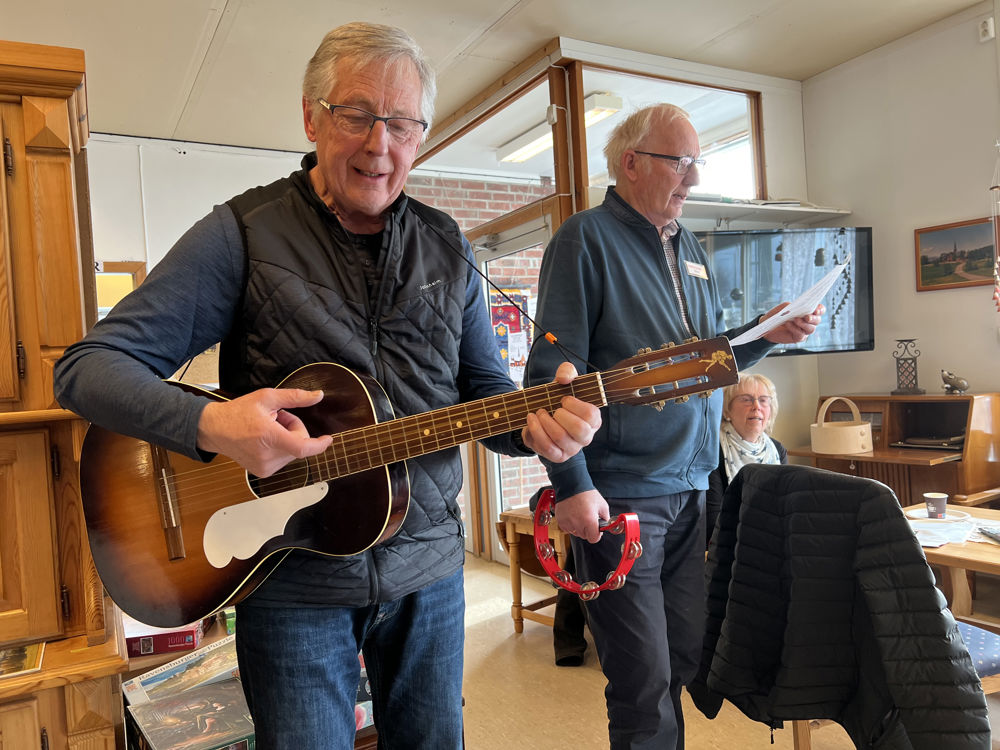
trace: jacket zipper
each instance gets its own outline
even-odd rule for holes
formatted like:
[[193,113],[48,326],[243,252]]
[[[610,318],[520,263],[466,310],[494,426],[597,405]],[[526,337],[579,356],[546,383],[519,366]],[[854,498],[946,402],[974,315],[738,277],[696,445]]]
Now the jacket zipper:
[[379,323],[376,317],[373,314],[368,320],[370,342],[369,346],[371,355],[375,358],[378,352],[379,346],[380,330]]
[[378,577],[378,572],[375,563],[373,550],[370,548],[364,552],[371,582],[369,606],[377,604],[379,600],[380,590],[380,585]]

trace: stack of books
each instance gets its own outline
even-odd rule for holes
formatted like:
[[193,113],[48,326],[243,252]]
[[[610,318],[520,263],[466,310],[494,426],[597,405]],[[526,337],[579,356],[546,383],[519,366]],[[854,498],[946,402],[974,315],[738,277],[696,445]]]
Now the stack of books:
[[[126,712],[127,750],[255,750],[253,723],[240,685],[234,634],[228,636],[129,680],[122,684],[122,692],[128,704]],[[356,728],[360,730],[373,724],[371,694],[363,659],[359,655],[359,681],[355,711]]]
[[129,705],[126,715],[126,728],[129,750],[222,750],[255,750],[254,728],[241,686],[237,678],[203,685],[169,696],[137,705]]
[[128,703],[126,714],[127,750],[173,750],[180,747],[189,750],[255,750],[253,725],[240,682],[235,645],[235,635],[231,635],[122,683],[122,693]]

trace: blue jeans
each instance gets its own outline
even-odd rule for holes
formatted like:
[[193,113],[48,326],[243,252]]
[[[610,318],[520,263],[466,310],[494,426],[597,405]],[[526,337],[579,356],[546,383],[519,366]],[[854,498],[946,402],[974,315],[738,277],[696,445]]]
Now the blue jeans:
[[465,608],[463,572],[460,568],[455,574],[400,599],[367,607],[271,608],[251,606],[252,599],[237,606],[237,650],[242,683],[255,724],[257,750],[347,750],[354,747],[355,727],[354,708],[359,678],[358,652],[363,652],[373,700],[373,709],[380,750],[459,750],[462,746],[462,688]]
[[[699,664],[704,628],[704,491],[689,492],[631,500],[606,498],[613,518],[622,512],[635,511],[639,519],[643,554],[635,562],[622,590],[602,592],[597,599],[587,602],[588,621],[608,684],[606,690],[611,750],[684,750],[684,735],[680,688],[694,678]],[[606,533],[596,545],[574,537],[572,544],[578,572],[577,580],[601,583],[621,559],[621,537]]]

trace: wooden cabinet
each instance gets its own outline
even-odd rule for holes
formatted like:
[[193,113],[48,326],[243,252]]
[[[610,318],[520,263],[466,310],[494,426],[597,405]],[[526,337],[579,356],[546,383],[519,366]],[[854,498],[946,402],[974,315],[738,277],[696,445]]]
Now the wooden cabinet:
[[35,748],[86,750],[112,750],[123,745],[119,673],[125,648],[119,628],[111,627],[104,644],[90,645],[84,635],[46,643],[42,671],[0,680],[0,747],[28,750]]
[[0,410],[53,409],[52,367],[66,346],[79,339],[96,314],[84,315],[85,305],[93,298],[93,264],[87,199],[85,142],[88,136],[82,51],[5,42],[0,43],[0,138],[3,148],[3,185],[0,189],[0,321],[0,393]]
[[79,457],[86,423],[57,405],[51,388],[55,360],[96,320],[85,148],[88,133],[83,51],[0,41],[0,353],[0,648],[38,640],[46,643],[41,671],[0,679],[0,747],[33,748],[43,746],[42,735],[50,750],[111,750],[122,730],[118,675],[128,667],[115,606],[106,601],[89,550],[79,488]]
[[0,528],[0,587],[5,592],[0,604],[0,642],[34,641],[60,636],[62,632],[57,584],[55,538],[53,513],[54,507],[48,464],[48,436],[44,430],[0,434],[0,511],[5,521]]
[[[816,454],[808,448],[789,449],[789,455],[809,457],[817,467],[878,480],[892,488],[904,506],[922,502],[922,494],[931,490],[950,494],[949,502],[961,505],[979,505],[1000,499],[1000,393],[977,394],[889,396],[885,395],[847,395],[857,406],[863,419],[872,425],[873,449],[871,453],[848,455]],[[839,401],[832,404],[826,415],[828,421],[852,418],[849,407]],[[928,447],[911,447],[912,443],[927,442],[932,438],[959,438],[952,448]]]

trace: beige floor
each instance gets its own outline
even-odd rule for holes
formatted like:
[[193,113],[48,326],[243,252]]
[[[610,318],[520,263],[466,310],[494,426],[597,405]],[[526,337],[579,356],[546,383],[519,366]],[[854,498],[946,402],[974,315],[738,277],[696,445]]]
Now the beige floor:
[[[591,644],[584,665],[573,669],[554,666],[551,628],[526,620],[522,634],[514,634],[510,611],[510,580],[507,566],[468,557],[466,569],[467,612],[466,616],[465,715],[466,746],[471,750],[501,750],[542,747],[554,750],[607,750],[607,717],[603,697],[605,682]],[[696,750],[768,748],[775,750],[790,750],[793,746],[790,729],[775,731],[773,746],[767,726],[751,721],[727,702],[717,719],[707,720],[686,698],[685,712],[687,747]],[[813,750],[848,750],[855,747],[838,725],[828,724],[812,730]],[[550,595],[553,589],[547,583],[525,576],[525,601]],[[1000,582],[988,580],[981,584],[978,599],[1000,602]],[[1000,715],[1000,700],[990,701],[993,715]],[[994,739],[993,750],[1000,750],[1000,739]]]

